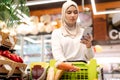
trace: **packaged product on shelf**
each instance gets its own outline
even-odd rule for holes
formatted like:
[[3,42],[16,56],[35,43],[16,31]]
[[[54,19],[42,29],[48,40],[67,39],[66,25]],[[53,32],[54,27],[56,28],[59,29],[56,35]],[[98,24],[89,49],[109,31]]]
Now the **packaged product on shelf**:
[[7,33],[0,31],[0,46],[4,46],[10,49],[14,48],[15,44],[16,44],[17,40],[15,36],[9,35],[9,33]]

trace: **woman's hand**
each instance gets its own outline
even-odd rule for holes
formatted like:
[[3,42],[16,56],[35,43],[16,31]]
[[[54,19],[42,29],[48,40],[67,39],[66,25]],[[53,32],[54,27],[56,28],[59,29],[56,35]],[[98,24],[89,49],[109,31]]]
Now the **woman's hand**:
[[65,71],[72,72],[79,71],[81,69],[78,67],[73,65],[72,63],[68,62],[62,62],[57,66],[57,70],[58,69]]
[[81,42],[81,43],[85,44],[87,48],[90,48],[92,45],[92,41],[93,39],[91,35],[90,34],[86,34],[88,35],[82,37]]

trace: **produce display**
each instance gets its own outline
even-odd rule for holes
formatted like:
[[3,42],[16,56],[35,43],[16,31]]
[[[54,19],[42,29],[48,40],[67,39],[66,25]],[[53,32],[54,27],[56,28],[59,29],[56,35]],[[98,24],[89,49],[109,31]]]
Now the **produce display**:
[[1,49],[0,51],[0,55],[1,55],[10,59],[16,62],[24,63],[23,62],[23,61],[21,57],[14,53],[12,53],[8,50],[2,51]]
[[27,65],[23,63],[25,62],[23,60],[18,54],[17,56],[17,52],[16,54],[14,49],[13,49],[15,45],[17,40],[15,36],[8,34],[10,33],[3,32],[1,29],[0,34],[0,80],[20,80],[24,78],[25,76],[26,78],[26,74],[25,72]]
[[56,61],[52,59],[51,58],[50,62],[34,62],[30,63],[30,67],[29,70],[26,71],[29,71],[29,78],[25,79],[22,80],[98,80],[98,77],[100,77],[100,80],[104,80],[103,76],[101,71],[99,71],[97,70],[102,68],[98,65],[97,64],[96,60],[95,59],[91,59],[89,63],[81,62],[60,62],[62,63],[58,65],[58,67],[54,64],[56,64]]
[[[8,79],[8,80],[13,77],[15,78],[20,78],[20,79],[24,77],[27,76],[25,74],[25,70],[27,66],[27,65],[22,62],[21,64],[21,62],[17,62],[12,59],[13,58],[10,59],[4,56],[0,55],[0,79],[3,78],[1,79],[6,78],[5,80]],[[15,58],[15,57],[14,56],[14,58]],[[19,80],[19,79],[18,79],[18,80]]]

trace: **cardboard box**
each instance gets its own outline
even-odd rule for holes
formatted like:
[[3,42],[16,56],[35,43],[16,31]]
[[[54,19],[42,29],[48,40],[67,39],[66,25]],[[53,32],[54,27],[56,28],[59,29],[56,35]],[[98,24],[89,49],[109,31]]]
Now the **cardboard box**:
[[[14,75],[14,74],[17,74],[20,75],[22,77],[22,76],[25,70],[26,70],[27,65],[23,63],[18,63],[18,62],[13,61],[5,57],[2,56],[0,56],[0,74],[7,74],[3,76],[8,78]],[[4,67],[4,65],[9,65],[11,67],[11,70],[8,69],[9,69]],[[20,69],[22,69],[20,70]],[[21,71],[21,70],[23,70]]]
[[0,31],[0,45],[3,46],[4,46],[10,49],[13,49],[17,41],[17,38],[14,36],[9,35],[9,33],[5,33]]

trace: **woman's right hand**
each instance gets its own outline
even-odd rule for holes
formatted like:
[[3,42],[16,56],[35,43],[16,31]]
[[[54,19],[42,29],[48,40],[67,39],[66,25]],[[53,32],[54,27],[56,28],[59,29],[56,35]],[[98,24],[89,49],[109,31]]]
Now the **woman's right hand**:
[[92,45],[92,41],[93,39],[91,35],[90,34],[86,34],[88,35],[82,37],[81,42],[81,43],[85,44],[87,48],[90,48]]
[[57,66],[57,70],[58,69],[71,72],[79,71],[81,69],[79,67],[75,66],[69,62],[62,62]]

